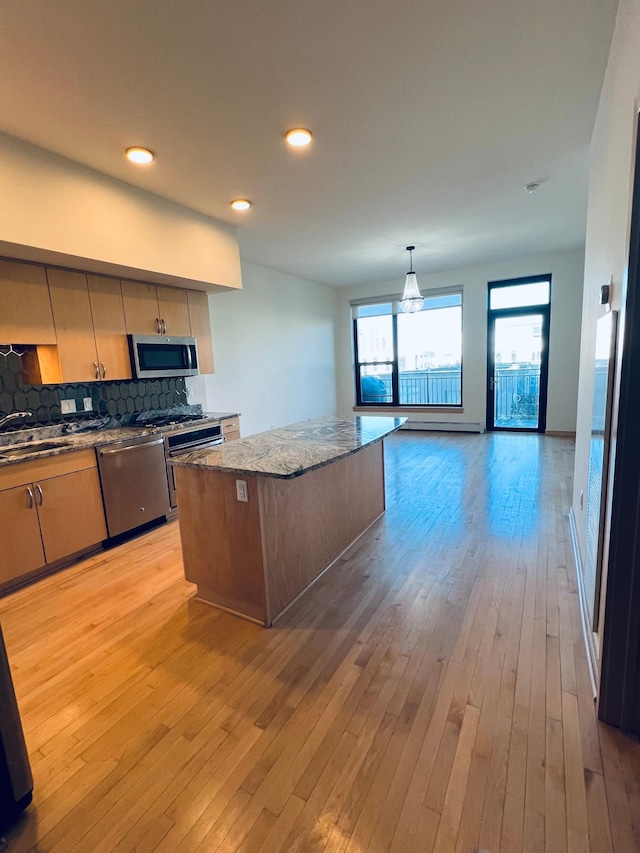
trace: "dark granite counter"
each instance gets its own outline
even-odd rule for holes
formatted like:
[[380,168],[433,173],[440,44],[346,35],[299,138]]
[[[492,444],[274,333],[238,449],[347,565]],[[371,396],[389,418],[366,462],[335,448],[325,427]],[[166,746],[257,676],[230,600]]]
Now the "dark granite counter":
[[377,442],[400,428],[407,421],[405,417],[364,416],[346,417],[326,416],[305,421],[255,435],[207,450],[197,451],[180,457],[171,463],[181,467],[200,468],[231,473],[288,479],[294,478],[356,452],[366,446]]
[[[114,443],[131,438],[149,435],[158,435],[181,429],[214,423],[238,416],[238,413],[214,412],[207,412],[205,418],[187,423],[178,423],[161,427],[147,426],[125,426],[108,429],[99,428],[75,431],[69,431],[69,425],[60,425],[20,430],[0,434],[0,468],[22,462],[37,460],[85,449]],[[31,451],[15,456],[9,455],[18,448],[22,451],[23,446]]]

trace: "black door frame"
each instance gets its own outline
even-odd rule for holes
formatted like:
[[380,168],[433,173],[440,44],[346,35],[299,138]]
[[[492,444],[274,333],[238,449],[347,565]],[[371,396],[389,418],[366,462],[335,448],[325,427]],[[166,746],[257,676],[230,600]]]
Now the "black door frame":
[[[487,305],[487,367],[486,390],[486,431],[508,431],[544,433],[546,429],[548,389],[548,363],[552,282],[552,275],[548,274],[488,282]],[[541,332],[542,342],[540,372],[539,416],[537,428],[494,426],[495,393],[493,381],[495,365],[494,361],[495,339],[495,320],[502,317],[525,316],[534,313],[542,314],[542,327]],[[490,305],[491,291],[500,288],[549,281],[549,303],[530,305],[517,308],[491,309]]]

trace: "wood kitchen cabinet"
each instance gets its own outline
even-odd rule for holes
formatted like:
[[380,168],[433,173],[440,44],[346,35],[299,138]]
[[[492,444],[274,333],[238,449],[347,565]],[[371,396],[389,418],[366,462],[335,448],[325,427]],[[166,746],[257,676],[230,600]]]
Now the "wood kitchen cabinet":
[[221,423],[222,427],[222,432],[225,442],[229,442],[241,438],[239,417],[223,419]]
[[131,334],[182,336],[190,336],[189,310],[186,290],[123,280],[121,281],[127,332]]
[[132,371],[127,334],[193,336],[197,339],[200,373],[214,373],[214,365],[208,297],[204,292],[124,280],[76,271],[0,259],[0,344],[20,344],[26,347],[23,369],[24,380],[31,384],[132,379]]
[[56,330],[58,358],[62,382],[81,382],[99,379],[99,366],[94,337],[90,302],[86,275],[82,273],[50,268],[47,272],[51,302]]
[[0,344],[56,344],[56,334],[48,290],[45,270],[42,266],[0,259]]
[[101,379],[132,379],[130,354],[126,335],[126,325],[120,280],[88,274],[87,279],[96,349]]
[[99,480],[94,450],[83,450],[64,455],[0,468],[0,541],[2,545],[2,558],[0,562],[0,588],[13,583],[35,571],[99,544],[107,535]]
[[41,538],[37,511],[34,511],[35,503],[33,489],[29,483],[30,493],[25,485],[0,492],[0,538],[2,542],[2,558],[0,562],[0,587],[45,565],[44,551]]
[[47,273],[57,339],[57,353],[61,378],[43,375],[42,381],[84,382],[100,379],[131,379],[131,368],[126,335],[122,297],[119,280],[48,267]]
[[190,326],[190,334],[196,338],[197,342],[200,374],[215,373],[213,349],[208,297],[206,292],[188,290],[187,294]]
[[159,312],[162,325],[162,334],[173,336],[191,336],[188,302],[188,291],[177,288],[157,286]]

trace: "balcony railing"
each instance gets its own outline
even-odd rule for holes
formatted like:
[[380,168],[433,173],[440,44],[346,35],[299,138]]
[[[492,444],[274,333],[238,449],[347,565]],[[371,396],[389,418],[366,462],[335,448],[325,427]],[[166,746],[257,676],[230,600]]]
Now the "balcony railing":
[[540,384],[540,370],[536,367],[520,367],[516,365],[505,367],[496,367],[494,375],[494,422],[496,426],[525,426],[534,427],[538,424]]
[[424,371],[408,371],[399,373],[399,395],[400,403],[406,405],[461,405],[461,368]]
[[[540,370],[536,367],[511,365],[495,368],[494,401],[494,421],[496,426],[534,427],[538,424],[540,380]],[[400,371],[399,376],[399,397],[401,405],[461,405],[461,368],[444,368],[419,371]],[[390,373],[381,373],[377,375],[372,373],[363,378],[362,402],[366,404],[390,403],[392,399],[391,378]]]
[[[461,372],[460,367],[419,371],[400,371],[399,376],[399,400],[401,405],[461,405]],[[391,402],[392,398],[391,377],[389,373],[376,375],[372,374],[363,378],[362,395],[362,403]]]

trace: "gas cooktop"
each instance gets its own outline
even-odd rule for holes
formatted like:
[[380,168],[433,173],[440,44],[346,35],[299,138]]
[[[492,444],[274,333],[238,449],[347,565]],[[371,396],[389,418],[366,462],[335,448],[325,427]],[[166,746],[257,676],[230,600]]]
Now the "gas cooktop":
[[184,406],[167,409],[163,409],[147,411],[132,415],[127,425],[144,427],[155,426],[165,426],[196,421],[206,419],[207,416],[203,413],[200,406]]

